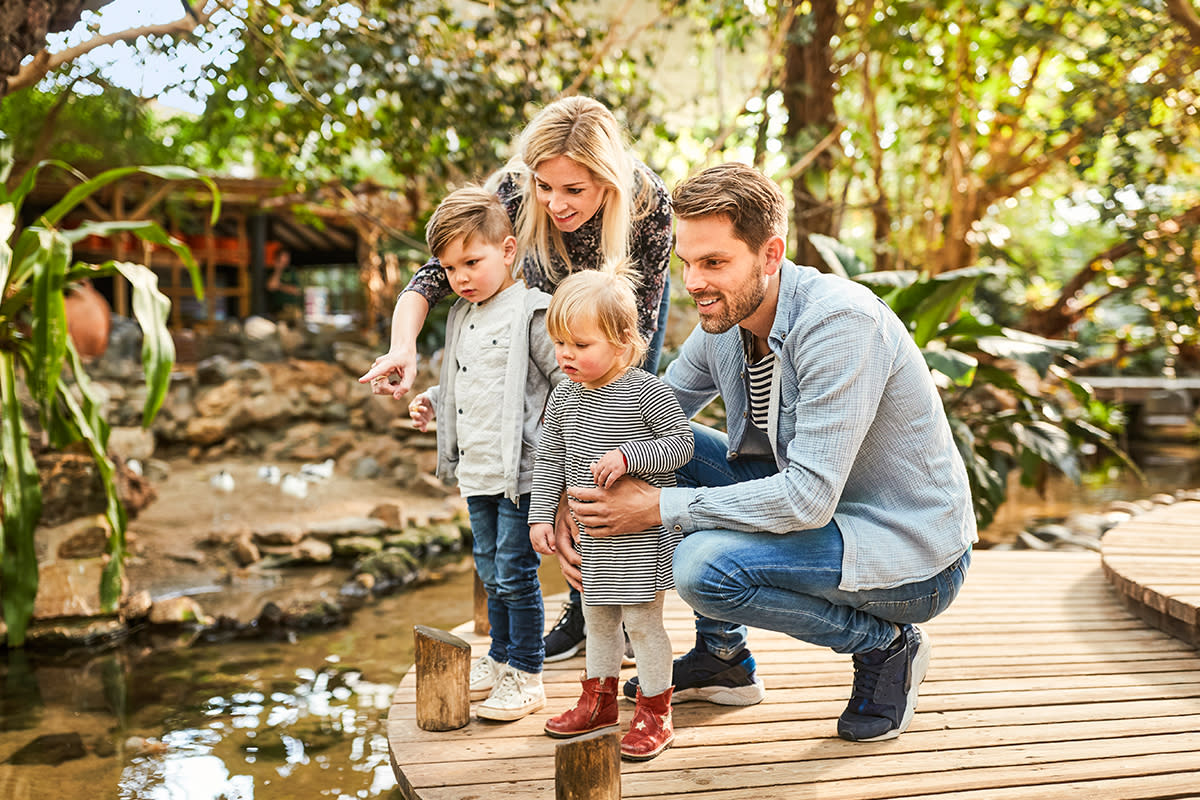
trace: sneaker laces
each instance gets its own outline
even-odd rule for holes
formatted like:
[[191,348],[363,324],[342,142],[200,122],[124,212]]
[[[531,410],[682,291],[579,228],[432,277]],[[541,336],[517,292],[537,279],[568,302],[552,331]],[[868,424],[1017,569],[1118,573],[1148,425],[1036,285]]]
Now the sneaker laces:
[[491,694],[491,699],[504,703],[508,703],[516,699],[521,698],[524,681],[516,675],[515,669],[509,668],[502,672]]
[[[881,673],[881,668],[895,651],[895,645],[857,655],[853,658],[854,674],[852,701],[858,713],[868,713],[872,709],[879,709],[878,705],[873,702]],[[903,647],[904,639],[902,635],[897,641]]]
[[481,656],[472,666],[469,676],[470,683],[474,683],[483,681],[492,676],[494,672],[493,662],[489,656]]
[[562,607],[562,611],[558,620],[551,630],[556,631],[568,627],[571,623],[572,613],[575,608],[574,604],[567,600]]

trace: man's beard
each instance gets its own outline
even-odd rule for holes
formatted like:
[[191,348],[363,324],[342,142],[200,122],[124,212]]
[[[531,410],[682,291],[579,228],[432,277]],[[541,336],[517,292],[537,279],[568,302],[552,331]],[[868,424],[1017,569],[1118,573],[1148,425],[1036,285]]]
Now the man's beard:
[[716,298],[722,303],[724,310],[716,315],[700,315],[700,325],[705,332],[715,334],[724,333],[754,313],[766,298],[766,287],[762,279],[762,270],[759,269],[741,286],[732,294],[722,292],[693,295],[693,299],[697,301]]

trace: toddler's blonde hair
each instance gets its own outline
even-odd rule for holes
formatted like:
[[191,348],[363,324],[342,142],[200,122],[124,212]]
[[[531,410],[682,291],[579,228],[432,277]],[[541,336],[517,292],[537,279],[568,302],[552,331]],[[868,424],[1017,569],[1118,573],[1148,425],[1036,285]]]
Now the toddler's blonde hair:
[[551,300],[546,318],[546,326],[551,338],[560,341],[569,340],[573,327],[592,323],[605,339],[615,346],[628,348],[623,369],[642,362],[649,346],[638,330],[638,313],[633,280],[634,273],[627,260],[607,264],[599,270],[585,270],[570,275],[558,286]]

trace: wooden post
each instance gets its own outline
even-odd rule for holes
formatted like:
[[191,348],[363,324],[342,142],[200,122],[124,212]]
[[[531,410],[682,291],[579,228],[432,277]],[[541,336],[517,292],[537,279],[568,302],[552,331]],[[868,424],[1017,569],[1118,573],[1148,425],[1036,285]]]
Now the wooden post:
[[488,600],[486,590],[477,572],[474,572],[474,581],[473,628],[476,635],[488,635],[490,631],[487,602]]
[[577,737],[556,745],[555,752],[555,784],[556,800],[621,800],[621,784],[619,734],[617,730],[608,729]]
[[448,632],[416,624],[414,628],[416,684],[416,713],[418,726],[423,730],[446,731],[461,728],[468,724],[470,718],[469,697],[470,647],[468,643]]

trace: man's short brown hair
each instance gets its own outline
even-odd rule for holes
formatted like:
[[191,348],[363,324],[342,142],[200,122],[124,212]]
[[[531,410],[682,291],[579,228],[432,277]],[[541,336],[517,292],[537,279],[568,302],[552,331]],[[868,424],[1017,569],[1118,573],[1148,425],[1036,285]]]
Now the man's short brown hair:
[[513,231],[511,221],[497,195],[478,185],[470,184],[454,191],[445,197],[434,212],[426,226],[426,241],[433,255],[437,258],[454,241],[461,239],[465,242],[476,237],[488,244],[499,246]]
[[713,215],[723,215],[731,222],[735,236],[756,252],[774,235],[786,239],[787,230],[785,198],[777,185],[758,170],[741,163],[730,162],[708,168],[689,177],[676,186],[672,194],[673,211],[679,219],[689,219]]

